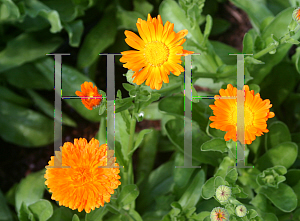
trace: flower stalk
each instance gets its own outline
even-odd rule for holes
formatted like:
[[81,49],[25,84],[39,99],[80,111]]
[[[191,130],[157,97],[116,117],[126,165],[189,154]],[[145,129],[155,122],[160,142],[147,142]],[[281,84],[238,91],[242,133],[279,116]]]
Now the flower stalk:
[[[272,51],[278,47],[278,45],[269,45],[269,46],[255,54],[253,57],[255,59],[257,59],[270,52],[271,51]],[[290,36],[290,34],[289,34],[285,36],[281,39],[278,41],[280,42],[279,45],[283,43],[288,40],[293,36],[300,30],[300,26],[298,25],[296,29],[292,32],[294,32],[294,35]]]

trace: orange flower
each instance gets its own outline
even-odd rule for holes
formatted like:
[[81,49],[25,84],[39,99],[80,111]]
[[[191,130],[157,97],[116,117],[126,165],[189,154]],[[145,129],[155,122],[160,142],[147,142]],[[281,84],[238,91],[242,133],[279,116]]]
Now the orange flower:
[[297,22],[299,22],[300,18],[300,7],[298,7],[298,8],[294,10],[292,15],[293,19]]
[[181,65],[181,56],[176,54],[191,54],[194,52],[183,50],[182,44],[187,40],[183,38],[188,34],[188,30],[182,30],[177,33],[173,32],[174,24],[167,21],[164,27],[160,14],[157,18],[152,18],[148,13],[148,20],[146,21],[139,18],[136,24],[141,38],[131,31],[125,31],[126,38],[125,40],[128,45],[138,50],[131,50],[122,52],[122,57],[119,61],[125,63],[123,67],[133,70],[135,72],[133,76],[134,78],[133,82],[140,85],[146,80],[146,85],[150,85],[151,89],[155,89],[159,90],[162,86],[162,82],[169,83],[168,75],[172,72],[174,75],[178,76],[185,70]]
[[[107,162],[111,161],[115,162],[115,158],[110,156],[107,160],[107,151],[106,144],[104,144],[99,147],[99,141],[93,138],[88,144],[86,138],[79,138],[79,140],[74,138],[74,144],[66,141],[60,151],[56,151],[55,161],[62,159],[62,166],[70,166],[70,168],[47,168],[45,175],[46,180],[45,183],[52,194],[52,199],[58,201],[60,206],[61,205],[74,209],[78,209],[80,213],[83,209],[88,213],[96,208],[103,207],[105,202],[110,202],[110,198],[114,191],[121,183],[119,174],[120,170],[117,168],[97,168],[100,166],[107,166]],[[54,166],[54,157],[52,156],[48,166]],[[117,162],[113,165],[119,166]],[[109,156],[114,155],[109,153]]]
[[[264,133],[268,132],[266,121],[270,118],[274,117],[276,115],[268,110],[272,107],[269,99],[263,100],[260,98],[260,94],[258,92],[255,96],[253,90],[249,92],[249,86],[244,84],[245,98],[244,108],[245,140],[245,144],[251,144],[254,139],[255,141],[256,136],[260,136]],[[214,116],[211,116],[209,119],[214,122],[210,124],[210,127],[222,130],[223,131],[227,131],[224,138],[227,141],[231,139],[237,141],[236,137],[237,135],[237,99],[219,99],[214,101],[214,105],[209,105],[213,111]],[[225,97],[228,96],[237,96],[237,89],[230,84],[227,84],[227,89],[223,89],[219,90],[220,95]],[[216,94],[215,99],[221,96],[217,95]]]
[[[91,110],[96,107],[100,104],[102,99],[102,95],[99,94],[96,86],[93,87],[93,83],[91,82],[83,82],[85,83],[81,84],[81,91],[77,91],[74,93],[78,96],[83,97],[85,97],[81,99],[82,102],[87,109]],[[86,97],[101,97],[99,98],[95,98],[91,99]]]

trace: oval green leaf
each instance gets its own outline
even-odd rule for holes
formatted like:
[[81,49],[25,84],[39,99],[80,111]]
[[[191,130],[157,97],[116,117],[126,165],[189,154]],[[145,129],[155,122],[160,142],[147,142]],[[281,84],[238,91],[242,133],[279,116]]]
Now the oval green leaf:
[[293,165],[297,157],[298,145],[292,142],[284,142],[269,150],[262,156],[258,159],[257,163],[257,167],[261,170],[264,170],[270,167],[276,166],[277,165],[281,165],[287,168],[288,168]]

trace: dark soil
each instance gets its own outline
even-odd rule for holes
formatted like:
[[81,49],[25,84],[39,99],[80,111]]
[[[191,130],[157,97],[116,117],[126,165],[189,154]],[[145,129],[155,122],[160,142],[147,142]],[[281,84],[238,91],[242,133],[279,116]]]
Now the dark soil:
[[[13,185],[32,172],[39,171],[45,167],[53,154],[54,148],[53,144],[38,148],[26,148],[11,144],[0,139],[0,188],[5,194]],[[227,2],[220,5],[219,8],[218,16],[227,20],[231,23],[231,28],[224,33],[211,39],[223,42],[236,48],[242,51],[242,42],[244,35],[251,27],[250,23],[247,16],[244,12],[237,8],[229,2]],[[86,120],[76,113],[73,109],[63,102],[63,111],[68,114],[72,118],[77,120],[78,128],[64,127],[63,142],[69,141],[72,142],[74,138],[84,137],[90,140],[98,132],[99,123],[93,123]],[[155,128],[156,130],[160,130],[160,121],[151,121],[145,120],[138,123],[136,127],[137,132],[146,128]],[[106,79],[106,74],[103,74],[106,70],[101,71],[100,67],[97,71],[97,82],[101,82],[99,84],[100,89],[105,89]],[[125,77],[120,78],[116,78],[116,89],[120,88],[124,97],[128,96],[122,87],[122,83],[127,82]],[[171,153],[165,153],[158,157],[155,163],[156,167],[167,160],[171,155]],[[116,73],[126,73],[126,70],[122,67],[116,65]],[[106,62],[103,58],[99,65],[106,67]],[[205,88],[199,88],[196,90],[205,90]],[[133,157],[134,161],[136,158],[136,153]],[[72,60],[74,58],[68,58]],[[70,52],[70,50],[65,50]]]

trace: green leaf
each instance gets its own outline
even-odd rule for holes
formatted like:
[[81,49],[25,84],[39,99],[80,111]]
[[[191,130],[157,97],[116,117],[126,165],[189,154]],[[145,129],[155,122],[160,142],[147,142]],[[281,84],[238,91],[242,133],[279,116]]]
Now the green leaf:
[[[47,54],[55,51],[62,42],[61,38],[57,36],[49,36],[44,33],[43,34],[39,33],[23,33],[8,42],[6,48],[0,52],[0,72],[4,71],[23,64],[27,62],[32,61],[38,58],[44,57],[46,53]],[[53,67],[51,70],[53,71]]]
[[136,11],[127,11],[121,8],[122,7],[117,7],[117,17],[118,29],[122,29],[131,30],[137,32],[138,30],[136,26],[137,20],[139,18],[146,20],[146,17],[140,13]]
[[50,202],[42,199],[28,206],[28,208],[32,213],[37,220],[42,221],[46,221],[52,216],[53,212],[53,208]]
[[134,11],[135,11],[140,13],[145,16],[147,16],[147,14],[152,12],[153,8],[154,8],[152,4],[151,4],[146,0],[135,0],[133,1]]
[[269,127],[268,126],[269,132],[266,134],[265,139],[265,147],[269,149],[275,147],[280,144],[284,142],[288,142],[291,141],[291,135],[288,128],[285,123],[278,121],[274,121],[276,122],[271,123]]
[[139,158],[137,168],[137,184],[140,188],[141,190],[142,186],[139,185],[146,179],[148,179],[148,177],[153,168],[155,160],[157,149],[158,142],[159,138],[159,134],[160,132],[156,130],[152,130],[149,134],[144,135],[144,140],[140,149],[138,153]]
[[[36,106],[38,106],[43,113],[52,118],[54,117],[54,107],[49,101],[45,99],[37,93],[32,90],[28,90],[27,88],[26,92],[29,94]],[[76,122],[69,117],[69,116],[64,113],[62,113],[62,123],[65,125],[75,127],[77,126]]]
[[296,69],[299,74],[300,72],[300,61],[299,63],[300,57],[300,47],[297,47],[296,49],[296,53],[292,56],[292,60],[295,64]]
[[141,111],[142,110],[155,101],[157,101],[161,96],[161,94],[155,92],[151,92],[150,94],[150,98],[149,99],[149,95],[147,99],[144,99],[144,101],[139,101],[139,111]]
[[115,154],[117,161],[121,167],[122,166],[127,165],[127,159],[125,158],[125,154],[124,156],[123,150],[120,143],[117,141],[115,141]]
[[16,20],[20,17],[20,13],[19,9],[15,3],[11,0],[1,0],[0,9],[0,22],[5,21],[12,21]]
[[280,165],[285,167],[288,168],[293,165],[297,157],[298,146],[295,143],[291,142],[284,142],[269,150],[262,156],[258,159],[257,163],[257,167],[261,170],[263,170],[273,166]]
[[291,16],[294,9],[291,7],[284,10],[277,14],[275,18],[270,23],[263,31],[261,37],[265,40],[271,36],[271,34],[272,34],[278,38],[282,37],[284,34],[288,33],[288,26],[291,20]]
[[217,188],[221,185],[226,185],[225,180],[220,176],[215,176],[214,183],[214,192],[215,192]]
[[175,24],[174,27],[174,31],[177,32],[186,28],[188,31],[187,39],[188,38],[192,39],[195,43],[201,43],[203,40],[203,36],[198,25],[191,27],[189,22],[184,12],[180,7],[176,1],[170,0],[166,0],[161,2],[159,9],[159,14],[161,15],[162,19],[164,22],[168,21]]
[[[212,45],[215,52],[225,64],[230,65],[236,65],[237,61],[237,60],[236,56],[229,56],[229,54],[236,54],[240,53],[240,51],[228,45],[218,41],[209,40],[210,44]],[[193,72],[193,76],[194,78],[194,74]]]
[[91,6],[93,0],[92,1],[88,0],[83,2],[79,2],[82,0],[76,1],[78,0],[66,0],[62,2],[59,0],[51,0],[43,2],[50,8],[57,11],[59,14],[61,21],[66,22],[72,22],[75,18],[79,16],[84,15],[84,9],[85,9],[90,6]]
[[103,115],[101,114],[106,113],[107,107],[107,100],[105,98],[101,101],[99,109],[99,115]]
[[201,192],[205,179],[205,174],[203,170],[200,170],[196,175],[189,186],[184,193],[178,202],[182,207],[184,212],[185,211],[186,211],[192,207],[196,206],[201,196]]
[[[143,221],[142,217],[140,215],[136,210],[132,209],[130,209],[129,212],[129,216],[136,221]],[[127,221],[127,218],[125,218],[126,220]]]
[[251,90],[249,91],[254,90],[254,94],[256,94],[260,92],[260,86],[256,84],[249,84],[249,89]]
[[204,6],[205,0],[187,1],[183,0],[179,0],[179,3],[181,7],[184,11],[188,20],[192,27],[198,26],[203,22],[202,19],[206,20],[205,19],[204,15],[202,15],[203,8]]
[[297,206],[297,197],[295,193],[292,189],[292,188],[287,185],[283,183],[280,183],[278,187],[278,189],[269,187],[270,188],[263,188],[258,192],[264,195],[278,208],[282,211],[285,212],[290,212],[294,210]]
[[[181,188],[185,187],[188,183],[195,169],[196,168],[176,168],[176,170],[174,170],[174,182],[177,186]],[[177,153],[175,159],[175,165],[178,166],[184,166],[184,155],[185,154]]]
[[33,214],[31,213],[26,204],[27,203],[22,202],[20,209],[18,211],[18,217],[20,221],[36,221],[36,219],[35,219]]
[[85,221],[102,221],[104,215],[108,212],[105,207],[101,207],[99,208],[95,208],[95,210],[93,210],[89,213],[87,213],[85,217]]
[[207,200],[208,199],[209,199],[214,196],[215,192],[215,188],[214,186],[215,178],[217,177],[212,177],[206,181],[202,188],[202,197]]
[[[221,159],[222,155],[221,153],[213,151],[209,151],[201,152],[199,151],[201,144],[208,140],[209,138],[204,132],[200,130],[198,125],[194,123],[192,126],[192,131],[189,133],[191,137],[192,141],[192,156],[189,156],[193,158],[193,159],[203,163],[207,163],[214,166],[218,165],[218,161],[215,159]],[[171,141],[178,149],[180,151],[184,154],[184,124],[183,119],[173,119],[175,120],[170,120],[166,123],[165,127],[167,132],[167,135]]]
[[141,131],[140,131],[136,139],[133,150],[128,153],[128,156],[131,156],[138,147],[139,147],[142,142],[145,135],[151,133],[152,131],[152,129],[145,129]]
[[74,214],[72,218],[72,221],[80,221],[79,217],[77,216],[79,215]]
[[236,181],[238,177],[238,174],[236,168],[234,168],[230,170],[227,174],[225,178],[225,179],[228,183],[232,185],[235,184]]
[[227,156],[225,157],[224,157],[222,162],[220,164],[217,171],[216,170],[215,176],[222,176],[220,177],[225,178],[227,173],[228,169],[229,166],[233,166],[235,162]]
[[152,103],[143,109],[144,117],[145,120],[161,120],[163,116],[163,114],[159,111],[158,106],[159,102],[154,102]]
[[80,43],[84,28],[83,21],[81,20],[76,20],[78,21],[74,21],[67,23],[63,23],[63,26],[68,33],[69,38],[69,42],[70,46],[75,47],[79,47]]
[[202,47],[203,46],[205,47],[207,43],[207,40],[211,31],[212,27],[212,17],[208,14],[206,17],[206,22],[204,32],[204,39],[202,43]]
[[300,169],[291,169],[287,171],[286,176],[285,174],[287,184],[292,187],[296,185],[300,180]]
[[292,187],[292,188],[295,193],[297,197],[297,207],[299,207],[300,205],[300,200],[299,202],[300,196],[300,182],[297,183],[297,184]]
[[131,97],[127,98],[125,98],[121,100],[119,99],[118,101],[118,98],[115,102],[115,113],[118,113],[128,109],[133,105],[133,102],[131,102],[135,99]]
[[41,2],[36,0],[27,0],[25,3],[26,7],[25,8],[27,14],[32,17],[35,17],[39,15],[44,18],[47,19],[51,26],[50,32],[52,33],[56,33],[61,31],[62,27],[59,13],[55,10],[50,9],[48,6]]
[[290,39],[284,41],[285,43],[296,44],[296,45],[300,43],[300,42],[292,38],[288,38]]
[[3,221],[11,221],[13,220],[12,215],[4,197],[1,190],[0,191],[0,218],[1,216],[0,220]]
[[10,69],[9,70],[4,72],[5,75],[8,82],[12,85],[18,88],[25,89],[36,89],[41,90],[39,89],[49,90],[53,90],[54,87],[48,79],[37,70],[33,64],[34,63],[27,63],[18,67]]
[[[74,68],[70,66],[62,64],[62,96],[75,96],[75,92],[81,90],[81,86],[85,81],[90,82],[95,86],[94,82],[86,76],[84,75]],[[80,115],[88,120],[98,122],[100,118],[98,111],[98,109],[89,110],[82,104],[81,99],[64,99],[66,103],[76,110]],[[54,65],[53,58],[46,58],[35,62],[35,65],[40,72],[54,85],[54,69],[53,71]]]
[[[269,96],[272,92],[271,93],[266,90],[267,91],[263,93],[269,93],[265,96],[271,100],[273,104],[277,102],[275,96],[279,97],[279,101],[281,101],[283,96],[284,97],[286,93],[287,95],[287,91],[282,91],[280,85],[285,85],[277,82],[277,77],[278,79],[279,77],[278,82],[282,82],[283,80],[286,84],[291,85],[294,83],[291,81],[286,83],[286,79],[289,78],[293,78],[296,76],[292,74],[295,70],[291,69],[292,68],[288,67],[292,65],[283,64],[281,63],[280,65],[285,67],[284,71],[289,75],[284,79],[278,74],[279,72],[282,73],[280,69],[277,73],[277,67],[275,69],[275,66],[279,64],[286,55],[289,50],[290,50],[291,44],[282,44],[284,45],[279,45],[275,54],[265,54],[264,56],[259,59],[266,64],[262,65],[251,65],[248,67],[250,72],[253,79],[250,83],[252,83],[259,84],[263,89],[263,85],[266,80],[266,83],[270,84],[270,79],[265,77],[270,73],[277,75],[276,77],[272,78],[272,85],[271,90],[274,86],[274,82],[276,84],[275,88],[279,86],[280,88],[280,92],[279,94],[277,90],[276,92],[276,96],[274,93],[272,97]],[[299,37],[300,33],[299,31],[296,35]],[[288,72],[286,69],[287,67],[289,70]]]
[[256,181],[256,179],[257,175],[261,172],[257,169],[255,168],[252,168],[248,169],[240,169],[241,173],[241,176],[238,177],[239,182],[240,182],[245,186],[249,186],[254,189],[257,189],[259,187]]
[[139,195],[139,191],[137,186],[133,184],[128,185],[124,186],[123,185],[120,195],[118,197],[117,201],[120,206],[122,207],[127,205],[134,201],[138,196]]
[[[282,104],[284,100],[286,100],[291,92],[293,91],[299,79],[297,72],[294,67],[295,66],[286,62],[281,62],[279,65],[275,66],[272,70],[272,78],[270,79],[269,77],[265,78],[263,82],[260,84],[261,90],[261,94],[264,94],[271,102],[271,103],[275,109],[276,108]],[[283,76],[282,73],[286,73]]]
[[152,205],[152,204],[156,197],[163,195],[171,191],[171,189],[173,185],[173,171],[175,167],[174,162],[175,161],[167,161],[169,162],[163,164],[154,170],[152,171],[146,184],[143,188],[143,191],[141,191],[140,195],[137,200],[136,206],[138,211],[141,213],[147,208]]
[[173,208],[172,215],[175,216],[179,215],[182,211],[182,207],[180,203],[176,202],[172,202],[174,203],[171,203],[171,207]]
[[230,204],[226,204],[225,208],[228,212],[230,215],[235,215],[235,210],[234,205]]
[[129,92],[134,89],[135,89],[135,86],[131,84],[126,83],[122,83],[123,86],[125,90],[127,90]]
[[265,63],[260,60],[258,60],[250,56],[248,56],[245,58],[245,62],[248,66],[248,64],[263,64]]
[[132,77],[135,72],[129,69],[128,70],[126,74],[123,74],[123,76],[125,76],[127,80],[127,82],[128,82],[133,85],[137,85],[134,83],[133,82],[133,78]]
[[153,94],[151,94],[146,90],[140,90],[138,95],[137,98],[137,103],[140,103],[147,102],[151,99],[152,95]]
[[286,179],[283,175],[287,173],[287,171],[285,167],[281,166],[274,166],[276,167],[269,168],[265,170],[257,176],[256,180],[259,185],[265,187],[265,188],[270,187],[278,188],[278,184],[285,181]]
[[204,151],[218,151],[222,153],[227,152],[228,150],[228,148],[227,148],[225,140],[220,138],[217,138],[210,140],[206,142],[201,145],[201,150]]
[[10,103],[0,99],[0,107],[1,105],[0,114],[0,135],[5,141],[14,143],[22,146],[31,147],[37,147],[45,145],[52,143],[54,139],[53,134],[54,128],[53,121],[43,115],[39,113],[15,104]]
[[253,54],[254,50],[254,42],[253,35],[250,34],[252,33],[249,33],[251,30],[247,33],[245,33],[243,40],[243,54]]
[[16,183],[6,192],[5,196],[7,203],[15,207],[15,197],[16,191],[18,184]]
[[99,58],[99,53],[103,52],[105,49],[114,43],[117,31],[117,27],[115,17],[115,11],[111,8],[107,8],[102,18],[96,26],[92,28],[92,30],[88,33],[83,42],[83,44],[80,48],[78,56],[78,67],[81,68],[88,67],[95,61]]
[[[163,111],[178,117],[179,116],[182,120],[184,116],[184,98],[185,97],[180,94],[179,95],[168,97],[166,97],[159,102],[159,110]],[[207,127],[208,117],[209,116],[206,112],[208,105],[207,105],[202,102],[198,102],[200,103],[193,103],[193,109],[192,120],[194,121],[193,126],[199,125],[200,127],[201,130],[205,131],[206,127]],[[205,138],[207,137],[206,135]],[[206,141],[209,139],[205,140]],[[194,124],[199,123],[198,124]]]
[[26,178],[22,179],[16,191],[16,210],[19,211],[21,206],[22,202],[26,204],[24,205],[29,205],[41,199],[45,190],[45,183],[44,185],[45,180],[44,176],[45,170],[41,170],[41,171],[29,174]]
[[213,24],[210,35],[212,36],[216,36],[221,34],[228,30],[230,28],[231,24],[231,23],[224,19],[218,18],[214,18],[213,23]]
[[115,114],[115,140],[119,142],[121,144],[122,152],[125,157],[126,160],[128,157],[127,152],[129,139],[128,141],[129,134],[130,124],[131,115],[130,117],[128,110],[127,110],[120,113]]
[[[60,207],[56,209],[55,209],[53,213],[53,214],[50,219],[47,220],[49,221],[68,221],[72,220],[73,214],[71,209],[64,207]],[[92,210],[91,213],[93,212]]]
[[7,88],[2,86],[0,86],[0,99],[7,101],[7,102],[11,102],[15,104],[24,106],[28,107],[32,102],[28,99],[19,95]]
[[204,221],[207,216],[209,219],[210,215],[210,212],[206,211],[202,212],[198,213],[199,214],[194,213],[190,218],[195,220]]

